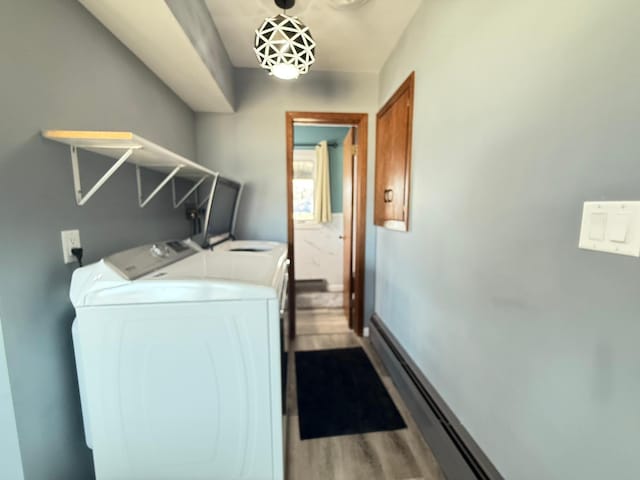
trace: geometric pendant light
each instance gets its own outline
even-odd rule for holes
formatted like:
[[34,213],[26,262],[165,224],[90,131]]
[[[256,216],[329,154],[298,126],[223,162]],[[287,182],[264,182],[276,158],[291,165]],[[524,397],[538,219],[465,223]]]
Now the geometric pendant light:
[[296,79],[301,74],[306,74],[311,66],[315,61],[315,43],[308,28],[299,18],[286,15],[286,9],[294,7],[295,0],[275,0],[276,5],[285,10],[285,13],[267,18],[255,33],[254,50],[261,67],[268,70],[270,74],[282,79]]

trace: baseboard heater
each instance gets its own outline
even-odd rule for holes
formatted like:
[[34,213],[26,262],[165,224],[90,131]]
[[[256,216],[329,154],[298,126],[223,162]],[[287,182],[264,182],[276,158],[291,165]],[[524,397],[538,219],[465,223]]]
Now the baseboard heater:
[[497,470],[456,417],[432,385],[420,371],[377,314],[373,314],[370,323],[370,336],[371,342],[394,382],[426,441],[432,450],[446,477],[451,480],[504,480]]

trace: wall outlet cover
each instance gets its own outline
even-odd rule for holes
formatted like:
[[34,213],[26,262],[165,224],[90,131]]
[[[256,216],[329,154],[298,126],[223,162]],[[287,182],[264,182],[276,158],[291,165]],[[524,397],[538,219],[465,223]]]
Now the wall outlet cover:
[[63,255],[64,263],[68,264],[76,262],[77,260],[70,251],[74,248],[81,248],[81,246],[79,230],[66,230],[61,232],[61,236]]

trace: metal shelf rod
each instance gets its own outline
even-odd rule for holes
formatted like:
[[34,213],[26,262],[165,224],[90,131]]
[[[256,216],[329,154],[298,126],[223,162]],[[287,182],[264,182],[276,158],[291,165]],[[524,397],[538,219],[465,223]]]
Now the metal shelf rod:
[[193,186],[180,200],[176,202],[175,178],[172,179],[172,186],[173,204],[174,208],[177,208],[185,202],[187,198],[193,194],[198,187],[209,177],[204,175],[200,180],[196,182]]
[[74,186],[76,199],[78,206],[83,206],[104,184],[127,160],[132,154],[134,150],[133,148],[129,148],[107,171],[83,197],[81,184],[78,157],[77,149],[75,146],[71,146],[71,154],[73,174]]
[[143,201],[140,167],[136,164],[136,173],[138,189],[139,207],[144,208],[148,204],[150,200],[154,198],[161,189],[182,169],[182,165],[177,165]]

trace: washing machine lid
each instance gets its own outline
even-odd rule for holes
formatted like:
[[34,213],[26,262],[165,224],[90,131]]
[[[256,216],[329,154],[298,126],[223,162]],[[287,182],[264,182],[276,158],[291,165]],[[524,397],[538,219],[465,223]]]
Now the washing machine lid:
[[169,281],[174,280],[238,282],[249,285],[269,287],[275,287],[285,265],[287,252],[285,244],[271,243],[267,246],[265,242],[246,242],[228,241],[211,250],[205,250],[184,260],[169,265],[144,277],[143,280],[156,280]]
[[283,244],[277,242],[256,240],[229,240],[214,246],[213,250],[218,252],[225,251],[240,253],[263,253],[277,251],[283,247]]
[[139,278],[132,280],[128,279],[107,260],[76,270],[73,275],[70,295],[73,305],[77,308],[96,306],[132,304],[213,301],[259,299],[279,299],[287,267],[286,246],[282,244],[273,244],[268,251],[235,251],[231,249],[209,250],[200,251],[178,261],[165,265]]

